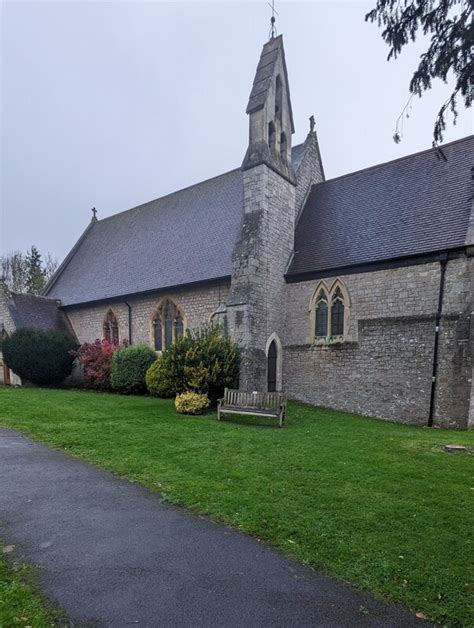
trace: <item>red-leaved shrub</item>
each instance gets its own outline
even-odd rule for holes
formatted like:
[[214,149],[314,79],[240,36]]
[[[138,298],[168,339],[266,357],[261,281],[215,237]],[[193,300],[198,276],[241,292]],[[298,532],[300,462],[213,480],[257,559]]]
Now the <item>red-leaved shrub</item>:
[[78,360],[83,367],[85,376],[92,387],[98,390],[106,391],[111,389],[111,373],[113,354],[120,347],[106,340],[97,339],[92,343],[85,343],[73,354]]

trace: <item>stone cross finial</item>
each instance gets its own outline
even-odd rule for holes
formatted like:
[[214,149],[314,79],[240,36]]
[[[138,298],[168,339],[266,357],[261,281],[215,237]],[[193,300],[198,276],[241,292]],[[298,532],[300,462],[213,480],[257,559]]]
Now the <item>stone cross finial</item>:
[[93,221],[97,221],[97,211],[95,207],[94,206],[91,210],[93,215],[92,220]]
[[314,115],[311,115],[309,119],[310,123],[310,131],[311,133],[314,132],[315,126],[315,120]]

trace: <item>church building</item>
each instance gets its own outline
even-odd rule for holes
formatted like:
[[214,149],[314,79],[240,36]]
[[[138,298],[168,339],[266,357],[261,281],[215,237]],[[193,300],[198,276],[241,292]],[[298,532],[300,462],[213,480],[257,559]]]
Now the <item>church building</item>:
[[43,298],[59,310],[58,322],[70,325],[80,343],[100,338],[148,344],[160,353],[187,330],[215,320],[240,346],[243,356],[240,379],[241,390],[284,391],[290,398],[316,405],[412,424],[464,428],[474,421],[474,201],[474,136],[326,181],[313,117],[304,143],[292,147],[294,126],[288,74],[281,35],[264,44],[246,110],[249,121],[249,144],[240,168],[104,219],[93,218],[48,285]]

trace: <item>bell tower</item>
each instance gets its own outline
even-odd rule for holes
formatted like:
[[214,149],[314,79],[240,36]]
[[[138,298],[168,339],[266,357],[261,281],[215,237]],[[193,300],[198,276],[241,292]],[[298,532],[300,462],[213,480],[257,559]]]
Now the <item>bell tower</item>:
[[273,31],[270,40],[263,46],[246,111],[249,117],[249,144],[242,165],[244,196],[244,216],[239,238],[233,251],[231,285],[222,322],[241,348],[242,358],[240,377],[240,390],[268,390],[266,343],[270,337],[284,338],[286,291],[284,274],[293,251],[296,210],[296,180],[291,161],[291,144],[294,127],[282,36],[275,37]]
[[265,164],[294,184],[295,177],[291,163],[291,145],[294,125],[282,35],[272,38],[264,45],[259,62],[246,111],[249,116],[249,145],[242,166],[243,171],[250,169],[261,164]]

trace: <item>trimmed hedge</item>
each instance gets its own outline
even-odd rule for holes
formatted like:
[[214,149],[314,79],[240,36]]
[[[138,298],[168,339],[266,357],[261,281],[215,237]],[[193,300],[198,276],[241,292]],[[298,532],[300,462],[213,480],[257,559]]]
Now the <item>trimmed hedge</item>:
[[9,337],[4,339],[1,346],[4,360],[7,366],[23,380],[39,385],[58,385],[72,372],[74,357],[71,353],[78,347],[77,343],[68,333],[59,331],[45,331],[26,329],[19,329]]
[[143,344],[138,344],[118,349],[114,354],[112,363],[111,376],[111,384],[113,390],[126,394],[143,394],[147,392],[145,377],[148,369],[156,361],[156,354],[151,348]]
[[188,330],[185,335],[171,345],[169,349],[159,357],[147,373],[146,381],[150,394],[161,397],[169,397],[189,391],[207,395],[212,403],[222,396],[225,387],[235,388],[238,384],[240,357],[236,346],[232,339],[221,335],[219,327],[207,325],[196,330]]

